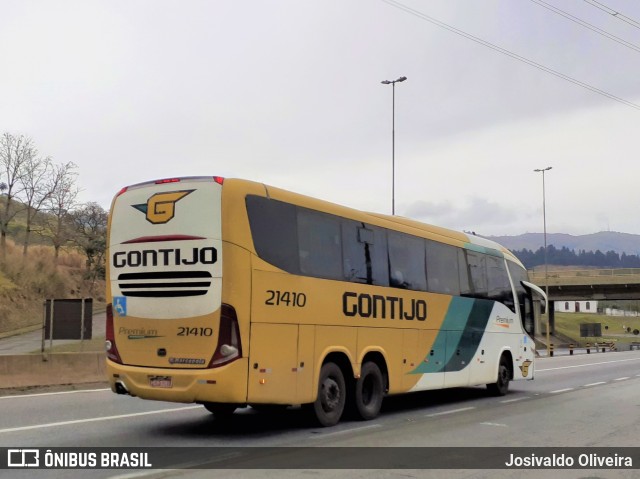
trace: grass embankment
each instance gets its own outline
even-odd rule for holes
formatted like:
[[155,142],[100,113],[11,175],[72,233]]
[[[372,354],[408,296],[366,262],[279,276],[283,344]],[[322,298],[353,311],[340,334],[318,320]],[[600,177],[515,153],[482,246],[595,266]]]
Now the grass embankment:
[[[555,312],[555,327],[557,332],[572,339],[576,345],[584,346],[587,343],[615,341],[623,343],[640,342],[640,335],[634,335],[633,330],[640,330],[640,317],[629,317],[607,316],[603,314],[571,313],[563,313]],[[602,336],[597,338],[582,338],[580,335],[580,325],[584,323],[601,323],[601,328]],[[543,317],[542,322],[546,324],[546,317]],[[631,333],[627,332],[627,328],[630,328]]]
[[48,299],[94,298],[94,303],[104,302],[104,281],[91,281],[86,278],[85,261],[83,256],[76,252],[62,252],[56,262],[54,255],[53,248],[40,245],[31,246],[25,258],[22,253],[22,248],[9,240],[4,261],[0,261],[0,335],[41,326],[43,315],[43,302]]

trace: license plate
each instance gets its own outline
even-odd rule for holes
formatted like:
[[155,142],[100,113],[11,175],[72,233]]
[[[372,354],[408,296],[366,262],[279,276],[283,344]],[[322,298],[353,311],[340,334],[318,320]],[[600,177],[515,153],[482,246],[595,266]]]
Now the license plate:
[[172,377],[168,376],[149,376],[149,382],[150,386],[156,388],[172,388]]

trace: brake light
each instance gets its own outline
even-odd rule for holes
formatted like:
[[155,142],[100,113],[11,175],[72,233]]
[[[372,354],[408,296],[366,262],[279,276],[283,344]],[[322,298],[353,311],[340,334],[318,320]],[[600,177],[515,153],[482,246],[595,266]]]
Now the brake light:
[[113,319],[113,308],[111,303],[108,303],[106,310],[106,319],[105,344],[106,354],[109,359],[117,363],[123,364],[116,346]]
[[117,193],[116,197],[117,197],[121,195],[127,191],[128,189],[128,187],[124,187]]
[[180,182],[180,178],[169,178],[167,179],[163,179],[157,180],[156,179],[155,184],[163,184]]
[[223,186],[224,178],[219,176],[214,176],[213,179],[215,182]]
[[227,304],[222,304],[217,347],[208,367],[211,368],[222,366],[242,357],[242,350],[239,326],[235,309]]

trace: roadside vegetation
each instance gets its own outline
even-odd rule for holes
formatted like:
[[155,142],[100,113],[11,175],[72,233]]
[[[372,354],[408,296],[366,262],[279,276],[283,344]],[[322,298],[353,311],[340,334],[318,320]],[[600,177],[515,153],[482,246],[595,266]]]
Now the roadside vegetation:
[[[567,313],[555,312],[555,323],[556,331],[562,335],[573,340],[574,344],[584,347],[586,343],[605,342],[625,343],[640,342],[640,335],[633,334],[635,330],[640,332],[640,317],[629,317],[609,316],[602,314],[572,313]],[[602,337],[592,337],[588,338],[580,336],[580,325],[584,323],[601,323]],[[547,323],[544,315],[542,321],[543,325]]]
[[80,189],[77,183],[78,171],[73,162],[55,163],[53,159],[38,152],[32,139],[26,136],[3,133],[0,137],[0,336],[42,326],[43,302],[48,299],[94,298],[94,306],[104,301],[104,257],[106,246],[107,212],[95,202],[79,203],[78,198]]
[[7,255],[0,267],[0,334],[23,330],[42,326],[44,300],[51,299],[92,297],[97,308],[105,299],[105,287],[103,278],[94,278],[92,274],[87,274],[86,261],[82,254],[75,251],[62,251],[56,260],[54,249],[50,246],[39,245],[31,247],[28,257],[21,255],[20,246],[15,244],[13,240],[7,239]]

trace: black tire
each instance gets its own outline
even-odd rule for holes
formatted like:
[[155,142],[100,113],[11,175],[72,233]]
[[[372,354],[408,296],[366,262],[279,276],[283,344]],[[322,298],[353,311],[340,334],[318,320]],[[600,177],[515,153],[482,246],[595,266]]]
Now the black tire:
[[225,421],[229,420],[235,411],[237,407],[235,404],[219,403],[203,403],[204,407],[210,412],[213,413],[216,420]]
[[344,410],[346,399],[346,387],[344,377],[342,371],[335,363],[330,362],[323,365],[320,372],[317,397],[316,401],[312,405],[315,418],[320,425],[326,427],[335,425],[339,422]]
[[271,414],[276,414],[284,412],[288,406],[280,404],[250,404],[251,407],[260,413]]
[[495,383],[487,384],[487,388],[490,394],[494,396],[502,396],[506,395],[508,391],[511,378],[511,370],[507,356],[502,356],[500,362],[498,371],[498,375],[497,379]]
[[355,388],[355,409],[359,417],[363,420],[369,420],[373,419],[379,415],[385,392],[385,386],[383,376],[378,366],[373,362],[367,362],[362,366],[360,378],[356,381]]

